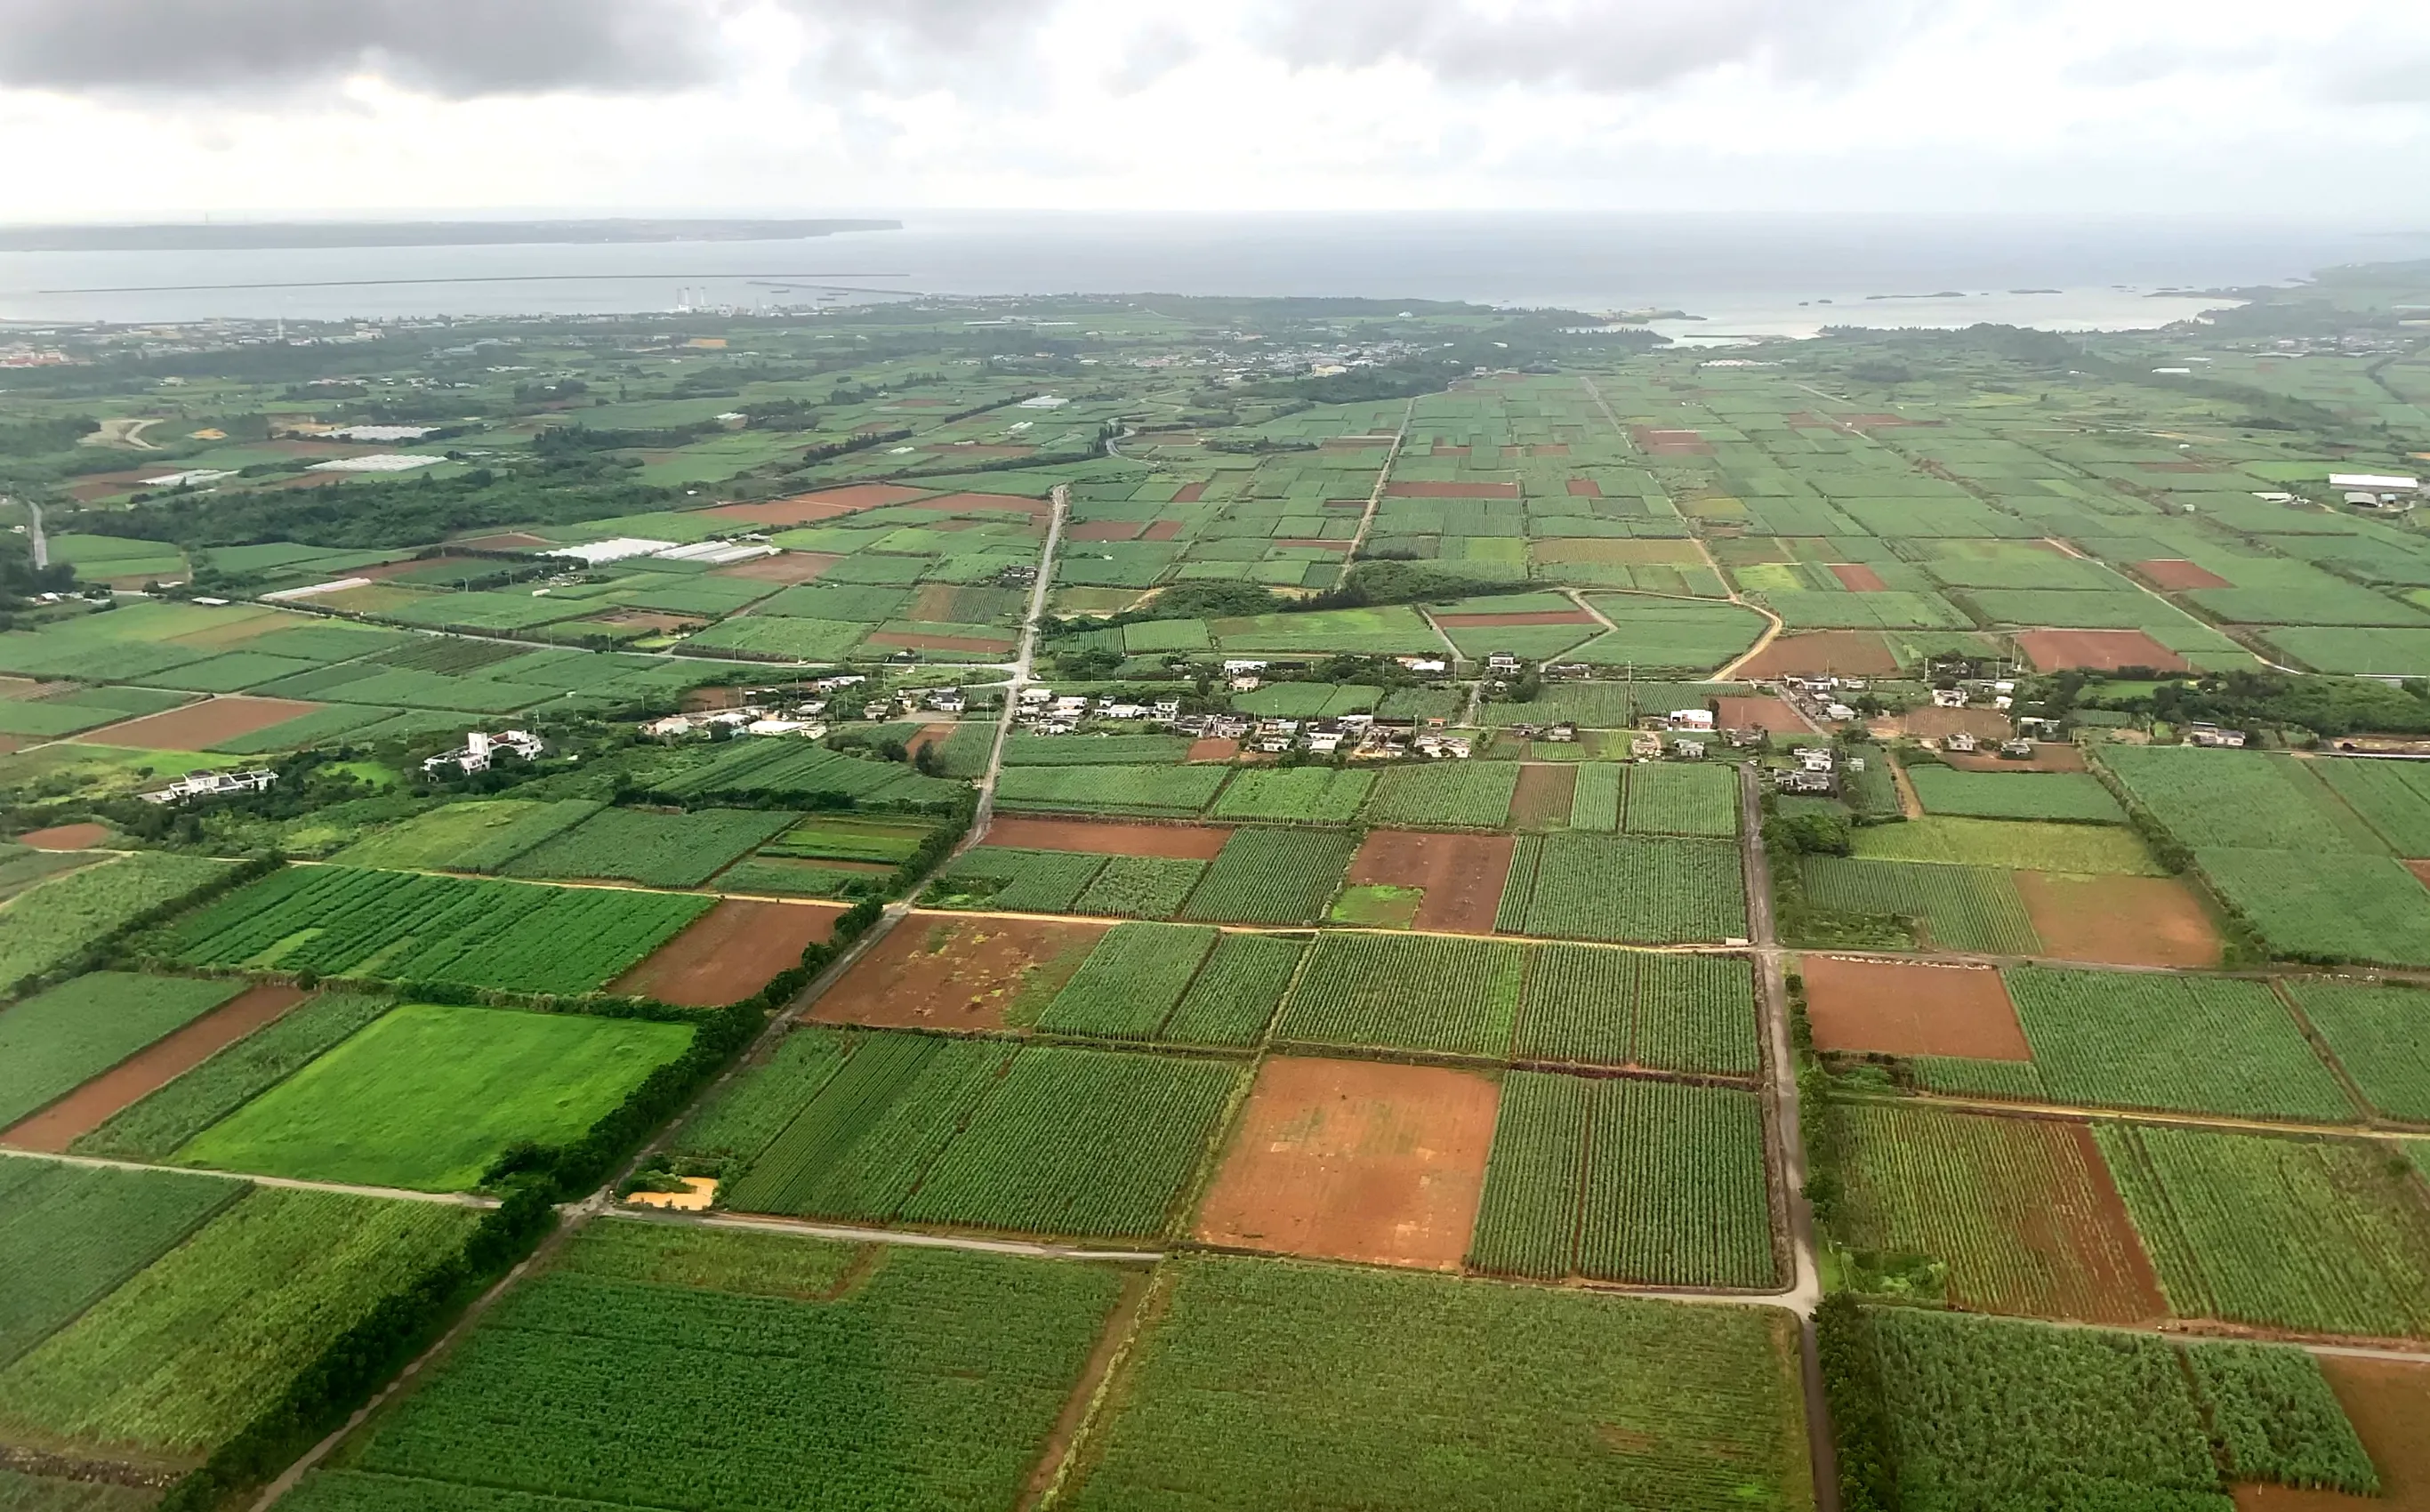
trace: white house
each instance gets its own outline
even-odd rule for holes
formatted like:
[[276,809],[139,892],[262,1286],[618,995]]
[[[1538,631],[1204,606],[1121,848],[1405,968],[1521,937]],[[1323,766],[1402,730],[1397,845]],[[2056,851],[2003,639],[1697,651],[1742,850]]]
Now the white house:
[[436,774],[442,769],[452,765],[468,774],[490,770],[497,752],[509,752],[525,760],[537,758],[544,748],[541,739],[527,731],[508,730],[494,737],[480,731],[467,732],[465,746],[425,759],[423,764],[425,773]]

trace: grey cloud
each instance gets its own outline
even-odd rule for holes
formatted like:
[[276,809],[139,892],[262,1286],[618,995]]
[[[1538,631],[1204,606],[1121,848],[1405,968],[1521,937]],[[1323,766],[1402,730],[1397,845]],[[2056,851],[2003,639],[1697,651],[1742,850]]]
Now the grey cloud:
[[624,93],[680,89],[719,73],[714,10],[694,0],[0,0],[0,84],[64,92],[141,92],[218,96],[310,87],[360,72],[375,73],[411,90],[449,98],[569,91]]
[[1294,65],[1359,67],[1390,60],[1412,62],[1449,81],[1488,85],[1544,83],[1614,93],[1647,90],[1731,62],[1762,62],[1790,76],[1816,77],[1844,75],[1877,51],[1898,42],[1925,6],[1925,0],[1576,0],[1559,5],[1532,0],[1489,9],[1465,0],[1329,0],[1320,5],[1288,4],[1270,15],[1264,33],[1271,49]]
[[1133,94],[1155,84],[1166,75],[1187,64],[1199,53],[1198,43],[1186,32],[1168,24],[1157,24],[1138,34],[1121,50],[1118,62],[1108,76],[1108,83],[1119,94]]
[[809,25],[815,44],[812,61],[805,68],[802,84],[813,92],[909,89],[948,80],[990,91],[1024,88],[1013,65],[1027,48],[1032,30],[1054,9],[1057,0],[778,0],[779,5]]

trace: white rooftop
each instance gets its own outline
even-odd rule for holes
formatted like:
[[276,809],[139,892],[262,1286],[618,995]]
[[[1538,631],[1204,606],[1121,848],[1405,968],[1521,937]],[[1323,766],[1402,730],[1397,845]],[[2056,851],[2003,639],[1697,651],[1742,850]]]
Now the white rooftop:
[[594,566],[638,557],[652,555],[675,548],[675,542],[640,538],[613,538],[597,541],[555,549],[540,555],[574,558]]
[[2402,491],[2419,490],[2422,486],[2419,477],[2399,475],[2359,474],[2332,474],[2328,480],[2331,487],[2340,489]]
[[357,473],[378,474],[401,473],[441,464],[447,459],[443,457],[397,454],[374,454],[357,457],[338,459],[314,464],[306,470],[314,473]]

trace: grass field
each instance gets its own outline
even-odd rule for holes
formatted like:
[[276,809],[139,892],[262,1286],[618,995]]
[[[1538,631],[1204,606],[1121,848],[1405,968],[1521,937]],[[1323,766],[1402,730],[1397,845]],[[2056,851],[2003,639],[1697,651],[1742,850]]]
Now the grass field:
[[1028,1479],[1123,1283],[1112,1269],[940,1251],[841,1245],[805,1238],[609,1221],[592,1224],[543,1275],[513,1293],[412,1395],[295,1495],[306,1512],[448,1506],[560,1508],[610,1504],[732,1508],[1011,1505]]
[[341,864],[405,870],[432,870],[495,872],[527,851],[598,813],[601,805],[581,799],[548,802],[499,799],[451,804],[378,832],[348,847],[335,857]]
[[2183,747],[2108,745],[2100,748],[2100,759],[2118,778],[2131,796],[2189,849],[2219,848],[2300,852],[2308,854],[2384,852],[2384,845],[2301,765],[2289,756]]
[[2321,1122],[2352,1122],[2358,1114],[2266,983],[2136,972],[2108,972],[2015,968],[2003,973],[2044,1089],[2055,1100],[2086,1105],[2201,1112]]
[[44,881],[0,905],[0,997],[15,991],[27,981],[62,968],[89,948],[141,917],[190,896],[227,872],[227,862],[147,852],[80,869]]
[[92,972],[0,1011],[0,1128],[12,1124],[141,1049],[219,1006],[243,989],[244,982]]
[[2115,826],[1929,816],[1898,823],[1867,825],[1855,830],[1856,856],[1860,860],[1906,861],[2082,874],[2162,875],[2166,872],[2134,831]]
[[1384,1512],[1542,1512],[1577,1506],[1802,1508],[1813,1505],[1789,1323],[1776,1314],[1460,1282],[1439,1276],[1209,1257],[1173,1262],[1162,1318],[1136,1350],[1089,1445],[1069,1502],[1085,1512],[1138,1512],[1328,1506]]
[[1946,766],[1921,762],[1908,765],[1907,775],[1927,813],[1972,818],[2124,824],[2125,813],[2097,778],[2086,773],[2010,773],[1960,771]]
[[712,897],[601,889],[574,889],[337,867],[290,867],[215,902],[170,927],[163,942],[172,956],[194,965],[258,967],[410,982],[426,980],[554,993],[585,992],[622,973],[713,906]]
[[413,1279],[460,1243],[479,1215],[453,1205],[258,1188],[0,1373],[0,1433],[13,1442],[71,1441],[98,1452],[190,1466],[245,1425],[293,1376],[393,1288]]
[[2430,1338],[2430,1197],[2383,1148],[2358,1143],[2183,1129],[2095,1125],[2096,1138],[2157,1271],[2172,1312],[2184,1316],[2323,1333]]
[[682,1054],[692,1034],[684,1024],[410,1004],[393,1009],[182,1146],[177,1158],[194,1165],[293,1177],[430,1190],[469,1190],[497,1156],[523,1140],[546,1145],[570,1142],[614,1107],[657,1066]]

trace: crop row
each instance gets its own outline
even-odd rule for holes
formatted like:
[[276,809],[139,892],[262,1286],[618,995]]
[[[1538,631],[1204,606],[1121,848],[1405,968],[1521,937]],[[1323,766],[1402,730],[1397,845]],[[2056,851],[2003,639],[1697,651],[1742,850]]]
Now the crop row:
[[796,816],[781,811],[710,808],[676,813],[612,806],[534,846],[502,868],[506,874],[529,878],[619,878],[653,887],[686,888],[698,886],[733,860],[790,826]]
[[[1571,832],[1545,836],[1524,905],[1525,933],[1541,937],[1656,943],[1717,940],[1746,936],[1745,899],[1737,846],[1708,840]],[[1516,909],[1510,891],[1506,889],[1505,907]]]

